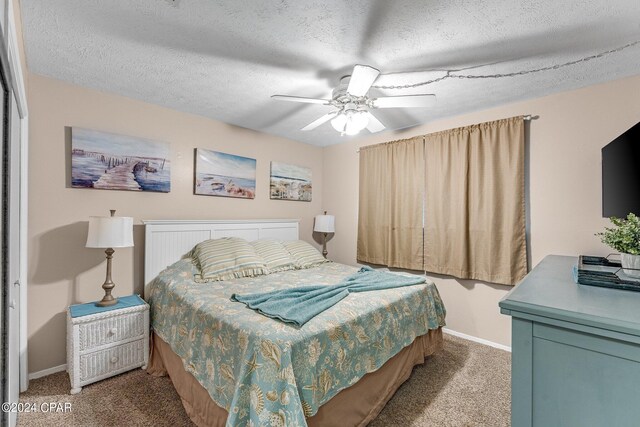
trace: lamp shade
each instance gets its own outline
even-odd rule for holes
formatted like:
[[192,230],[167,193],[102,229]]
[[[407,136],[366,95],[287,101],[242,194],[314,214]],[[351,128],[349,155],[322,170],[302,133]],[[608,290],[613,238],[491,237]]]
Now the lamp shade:
[[86,247],[93,248],[108,248],[133,247],[133,217],[113,217],[89,217],[89,226]]
[[331,233],[335,232],[335,216],[331,215],[325,215],[318,215],[315,217],[314,232]]

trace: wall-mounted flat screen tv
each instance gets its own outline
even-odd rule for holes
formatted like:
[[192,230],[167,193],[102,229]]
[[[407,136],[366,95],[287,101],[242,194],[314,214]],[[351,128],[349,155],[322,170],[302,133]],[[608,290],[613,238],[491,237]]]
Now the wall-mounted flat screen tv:
[[640,216],[640,122],[601,149],[602,151],[603,217],[615,216],[620,218],[626,217],[630,212]]

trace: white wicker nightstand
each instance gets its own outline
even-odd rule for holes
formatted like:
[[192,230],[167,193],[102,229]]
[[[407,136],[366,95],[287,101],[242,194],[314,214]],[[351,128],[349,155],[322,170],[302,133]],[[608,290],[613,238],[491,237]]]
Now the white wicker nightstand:
[[67,367],[71,383],[71,394],[80,393],[82,386],[140,367],[145,369],[148,362],[149,346],[149,306],[137,295],[119,298],[119,303],[111,307],[97,307],[94,303],[74,305],[67,310]]

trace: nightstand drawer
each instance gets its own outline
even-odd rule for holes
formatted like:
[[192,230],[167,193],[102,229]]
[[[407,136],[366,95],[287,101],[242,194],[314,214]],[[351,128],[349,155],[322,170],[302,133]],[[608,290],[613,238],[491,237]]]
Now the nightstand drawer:
[[87,383],[131,369],[145,364],[145,338],[102,350],[86,354],[80,356],[79,365],[80,365],[79,380],[81,384]]
[[145,313],[142,311],[96,320],[79,325],[79,344],[78,351],[84,352],[106,344],[115,343],[144,335],[145,321]]

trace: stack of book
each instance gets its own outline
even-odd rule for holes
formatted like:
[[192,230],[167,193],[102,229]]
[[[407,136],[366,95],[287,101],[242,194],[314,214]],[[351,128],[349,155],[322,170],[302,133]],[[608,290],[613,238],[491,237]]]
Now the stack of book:
[[636,291],[640,291],[640,278],[631,277],[625,274],[621,266],[620,262],[610,260],[604,257],[588,256],[581,255],[577,264],[574,268],[574,279],[578,284],[603,287],[628,290]]

